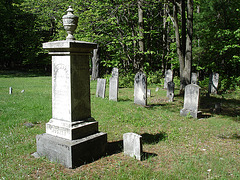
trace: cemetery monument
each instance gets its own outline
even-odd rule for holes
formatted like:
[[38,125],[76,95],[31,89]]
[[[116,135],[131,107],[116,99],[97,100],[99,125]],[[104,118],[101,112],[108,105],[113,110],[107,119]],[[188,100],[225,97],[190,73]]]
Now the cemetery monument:
[[68,168],[74,168],[98,158],[105,154],[105,150],[107,142],[107,134],[98,131],[98,122],[91,116],[90,89],[89,56],[93,49],[97,48],[97,44],[88,42],[76,41],[73,35],[73,33],[76,28],[78,20],[77,16],[73,15],[73,10],[70,5],[67,11],[67,15],[63,15],[63,24],[68,34],[67,38],[63,41],[59,41],[43,43],[43,48],[48,50],[50,55],[52,56],[52,117],[46,125],[46,133],[42,134],[36,136],[37,148],[36,156],[42,156],[46,157],[50,160],[61,164]]

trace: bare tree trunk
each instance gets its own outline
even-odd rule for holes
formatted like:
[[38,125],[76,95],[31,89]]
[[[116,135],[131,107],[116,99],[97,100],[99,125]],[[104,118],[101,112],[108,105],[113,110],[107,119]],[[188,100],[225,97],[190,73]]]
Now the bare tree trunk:
[[193,25],[193,0],[187,0],[187,22],[185,16],[185,11],[186,7],[185,0],[182,0],[180,6],[179,6],[181,11],[182,23],[181,22],[182,28],[181,27],[182,33],[182,40],[180,37],[179,29],[177,5],[178,7],[178,5],[177,1],[171,1],[173,4],[173,20],[175,31],[176,41],[177,53],[179,58],[180,70],[180,93],[183,93],[185,86],[191,82],[191,78],[192,58],[192,45]]
[[193,27],[193,0],[187,0],[187,28],[186,45],[186,52],[185,59],[184,76],[186,85],[189,84],[190,84],[191,80],[192,56],[192,45]]
[[144,30],[143,11],[142,7],[143,3],[143,0],[138,0],[138,15],[139,31],[140,38],[139,41],[139,65],[138,69],[141,70],[143,70],[144,62]]
[[163,38],[162,36],[163,44],[162,59],[162,74],[165,74],[167,61],[166,57],[167,49],[167,42],[168,44],[167,39],[167,13],[168,3],[167,5],[166,0],[164,0],[163,18]]
[[99,76],[99,51],[98,53],[99,49],[98,48],[93,50],[92,65],[92,73],[91,80],[97,80],[97,79]]

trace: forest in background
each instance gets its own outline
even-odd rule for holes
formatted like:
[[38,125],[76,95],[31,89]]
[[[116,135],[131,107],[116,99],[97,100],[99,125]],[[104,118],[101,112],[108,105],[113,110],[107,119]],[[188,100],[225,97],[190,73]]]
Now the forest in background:
[[62,24],[62,16],[66,14],[66,11],[69,5],[73,7],[75,15],[79,16],[78,26],[75,33],[75,37],[77,40],[94,42],[98,44],[98,49],[93,52],[93,61],[97,67],[93,73],[95,77],[101,77],[110,73],[113,67],[118,67],[126,85],[128,84],[128,80],[132,79],[137,71],[142,70],[148,75],[150,83],[159,83],[160,78],[163,77],[166,69],[173,69],[176,76],[180,77],[181,84],[188,84],[191,72],[199,72],[199,79],[202,80],[207,77],[212,72],[218,72],[220,75],[221,85],[222,89],[234,89],[240,86],[240,75],[239,71],[240,63],[240,0],[99,0],[95,1],[89,0],[54,0],[50,1],[44,0],[0,0],[0,17],[2,21],[2,25],[0,29],[0,39],[1,43],[0,50],[1,55],[0,60],[0,68],[4,70],[35,69],[40,69],[44,71],[51,71],[51,60],[46,51],[42,50],[42,43],[45,42],[65,39],[67,35]]

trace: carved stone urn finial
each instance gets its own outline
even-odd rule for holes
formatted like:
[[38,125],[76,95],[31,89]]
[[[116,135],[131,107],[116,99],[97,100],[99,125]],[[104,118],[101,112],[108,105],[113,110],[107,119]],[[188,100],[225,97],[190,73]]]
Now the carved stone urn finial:
[[67,14],[63,16],[63,25],[65,30],[67,31],[68,35],[66,38],[66,40],[71,41],[71,40],[75,40],[74,36],[73,35],[74,32],[77,27],[78,19],[78,17],[77,16],[73,14],[73,10],[74,11],[70,5],[67,11]]

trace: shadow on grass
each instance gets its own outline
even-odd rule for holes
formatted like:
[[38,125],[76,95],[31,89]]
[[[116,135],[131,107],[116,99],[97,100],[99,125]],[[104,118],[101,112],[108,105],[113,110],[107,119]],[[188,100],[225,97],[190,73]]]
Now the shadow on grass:
[[140,136],[142,136],[142,140],[143,144],[155,144],[159,142],[160,141],[167,139],[167,134],[164,132],[159,132],[161,133],[153,134],[145,133]]
[[[200,108],[203,112],[210,113],[215,113],[216,110],[215,107],[216,104],[220,104],[221,108],[217,111],[220,111],[216,114],[218,114],[231,117],[239,117],[240,115],[240,110],[239,108],[240,100],[234,99],[227,99],[220,97],[210,97],[202,96],[200,100]],[[238,122],[239,122],[237,119],[235,120]]]
[[[121,141],[109,142],[108,141],[106,154],[107,156],[111,156],[111,155],[123,152],[123,140],[119,140]],[[142,156],[142,160],[146,160],[152,157],[154,157],[158,155],[154,153],[143,152]]]
[[128,102],[126,101],[132,102],[132,100],[128,98],[126,98],[120,97],[119,99],[118,97],[118,102]]
[[164,106],[167,104],[150,104],[146,106],[144,106],[146,107],[144,108],[153,109],[153,107]]
[[106,150],[107,155],[111,155],[119,153],[123,151],[123,140],[119,140],[121,141],[108,142],[107,145],[107,152]]
[[234,133],[236,134],[228,135],[230,136],[224,135],[218,135],[217,137],[221,138],[222,139],[234,139],[239,140],[240,138],[240,134]]

